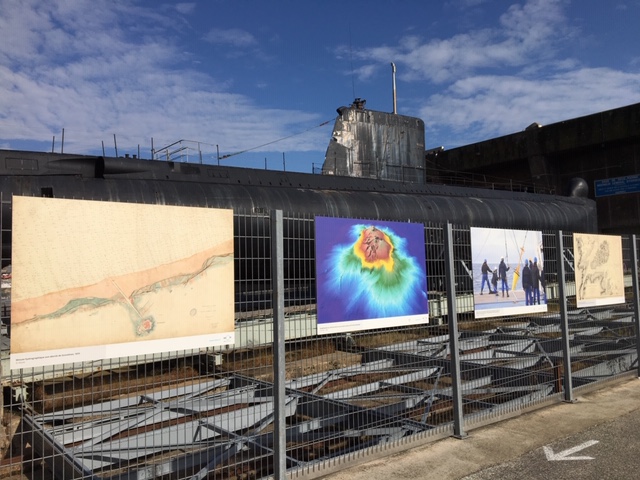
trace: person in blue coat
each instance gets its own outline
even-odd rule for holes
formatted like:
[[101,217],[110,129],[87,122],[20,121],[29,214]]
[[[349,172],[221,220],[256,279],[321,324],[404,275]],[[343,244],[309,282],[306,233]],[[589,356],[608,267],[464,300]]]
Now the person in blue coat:
[[485,259],[481,267],[481,277],[482,279],[481,284],[480,295],[484,294],[483,293],[484,288],[485,284],[486,283],[489,293],[493,293],[491,287],[489,279],[489,274],[491,270],[487,263],[487,260]]
[[540,304],[540,273],[539,268],[537,262],[537,257],[534,257],[533,262],[530,268],[531,274],[532,299],[532,304]]
[[498,268],[499,270],[499,275],[501,282],[502,296],[504,297],[506,291],[506,296],[509,297],[509,289],[507,281],[507,271],[511,268],[504,262],[504,258],[502,257]]
[[521,279],[522,287],[525,293],[525,305],[532,305],[532,292],[531,277],[531,273],[529,265],[529,260],[525,258],[524,268],[523,266]]

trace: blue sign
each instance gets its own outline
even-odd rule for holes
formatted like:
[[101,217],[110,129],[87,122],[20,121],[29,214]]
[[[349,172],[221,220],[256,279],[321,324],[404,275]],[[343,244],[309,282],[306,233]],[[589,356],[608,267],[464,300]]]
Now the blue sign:
[[597,180],[594,182],[595,186],[595,197],[609,196],[614,195],[634,193],[640,193],[640,174],[601,180]]

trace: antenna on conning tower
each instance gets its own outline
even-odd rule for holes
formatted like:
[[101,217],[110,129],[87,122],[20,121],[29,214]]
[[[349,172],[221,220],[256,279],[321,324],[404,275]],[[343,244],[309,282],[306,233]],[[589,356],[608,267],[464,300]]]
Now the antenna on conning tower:
[[355,81],[354,77],[353,58],[352,40],[351,33],[351,25],[349,22],[349,49],[351,72],[351,73],[353,97],[354,99],[356,95],[355,90]]
[[392,82],[393,104],[393,114],[397,114],[397,104],[396,83],[396,68],[395,64],[391,61],[392,73]]

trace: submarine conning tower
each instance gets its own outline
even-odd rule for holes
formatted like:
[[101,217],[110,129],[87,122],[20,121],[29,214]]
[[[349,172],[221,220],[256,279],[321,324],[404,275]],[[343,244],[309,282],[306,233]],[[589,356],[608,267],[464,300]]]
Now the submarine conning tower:
[[418,118],[391,113],[368,110],[365,108],[366,100],[357,97],[350,106],[344,106],[337,109],[339,115],[336,119],[331,139],[326,153],[322,171],[323,175],[331,175],[401,181],[405,183],[425,184],[425,130],[424,121]]

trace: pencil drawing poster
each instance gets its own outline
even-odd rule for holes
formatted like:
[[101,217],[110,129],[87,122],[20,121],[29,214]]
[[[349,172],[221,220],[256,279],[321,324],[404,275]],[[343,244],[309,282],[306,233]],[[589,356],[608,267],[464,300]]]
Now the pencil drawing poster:
[[584,307],[625,303],[623,270],[622,245],[620,236],[575,233],[573,236],[575,264],[576,302],[577,307]]
[[316,268],[317,276],[317,332],[321,334],[428,323],[427,280],[425,253],[424,226],[420,224],[321,217],[315,217]]
[[541,231],[470,227],[472,258],[474,313],[476,318],[484,318],[547,312],[547,300],[545,266]]
[[11,369],[230,344],[234,343],[233,220],[232,210],[16,196],[13,200],[13,267]]

